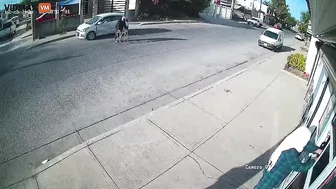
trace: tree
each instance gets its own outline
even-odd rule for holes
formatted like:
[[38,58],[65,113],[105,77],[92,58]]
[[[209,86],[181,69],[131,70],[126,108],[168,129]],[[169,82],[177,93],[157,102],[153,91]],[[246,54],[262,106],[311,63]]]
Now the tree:
[[310,20],[310,15],[308,11],[305,11],[301,12],[301,22],[305,24],[308,24]]
[[303,23],[300,23],[298,27],[299,32],[305,34],[306,34],[308,27],[308,25]]
[[286,23],[288,27],[292,27],[296,25],[297,23],[296,19],[289,14],[287,18],[286,19]]
[[273,12],[275,16],[275,17],[280,23],[285,24],[286,18],[287,18],[289,14],[289,10],[288,6],[285,1],[286,0],[271,0],[269,7]]
[[308,11],[303,11],[302,13],[301,11],[300,25],[299,23],[298,29],[300,33],[306,34],[307,32],[308,26],[310,19],[310,15]]
[[170,16],[171,13],[175,14],[178,12],[186,15],[193,16],[199,16],[199,13],[203,11],[205,9],[210,6],[210,4],[211,0],[177,0],[179,1],[173,0],[137,0],[135,15],[137,16],[145,13],[148,15],[153,15]]

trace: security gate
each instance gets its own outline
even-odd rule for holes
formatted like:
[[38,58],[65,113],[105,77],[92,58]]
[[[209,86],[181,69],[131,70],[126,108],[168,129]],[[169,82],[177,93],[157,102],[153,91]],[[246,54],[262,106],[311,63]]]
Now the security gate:
[[104,13],[115,12],[123,13],[125,12],[126,4],[126,0],[98,0],[98,14]]

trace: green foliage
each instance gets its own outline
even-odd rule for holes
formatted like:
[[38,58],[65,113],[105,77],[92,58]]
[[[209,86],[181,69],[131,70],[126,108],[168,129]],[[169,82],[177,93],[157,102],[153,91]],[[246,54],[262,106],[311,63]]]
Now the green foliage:
[[177,0],[179,1],[173,0],[141,0],[141,2],[140,11],[141,15],[148,15],[149,17],[155,15],[165,16],[172,17],[176,16],[177,17],[182,14],[195,17],[198,17],[200,12],[201,12],[205,9],[210,5],[211,0]]
[[308,24],[310,19],[310,16],[308,11],[304,11],[302,12],[301,13],[301,20],[300,21],[305,24]]
[[294,17],[291,16],[288,5],[287,5],[285,0],[271,0],[269,1],[264,1],[264,2],[274,14],[275,15],[275,19],[271,22],[271,24],[280,23],[285,27],[288,28],[290,28],[296,25],[297,23]]
[[32,0],[21,0],[20,3],[20,4],[29,5],[33,5],[38,3],[36,2],[32,2]]
[[308,25],[309,24],[301,23],[298,25],[298,28],[299,32],[304,34],[307,33]]
[[280,23],[285,24],[286,24],[286,18],[290,15],[289,13],[289,9],[285,1],[286,0],[271,0],[269,7],[274,13],[275,17],[277,18]]
[[287,57],[287,63],[288,65],[297,69],[301,71],[305,71],[306,59],[306,58],[303,54],[297,53],[293,54],[292,54]]
[[[185,5],[184,6],[185,13],[191,16],[198,17],[200,12],[201,12],[209,6],[210,6],[210,4],[211,0],[190,0],[188,1],[184,1]],[[182,0],[181,2],[183,2]]]
[[293,17],[289,15],[286,19],[286,22],[288,27],[292,27],[296,25],[297,23],[296,19]]

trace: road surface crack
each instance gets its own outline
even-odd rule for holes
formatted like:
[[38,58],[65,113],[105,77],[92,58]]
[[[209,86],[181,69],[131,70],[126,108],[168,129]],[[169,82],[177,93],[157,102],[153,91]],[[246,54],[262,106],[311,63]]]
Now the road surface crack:
[[217,179],[215,180],[219,179],[219,178],[207,175],[200,164],[195,158],[190,155],[188,155],[190,158],[194,160],[194,161],[198,166],[200,170],[204,176],[210,179]]

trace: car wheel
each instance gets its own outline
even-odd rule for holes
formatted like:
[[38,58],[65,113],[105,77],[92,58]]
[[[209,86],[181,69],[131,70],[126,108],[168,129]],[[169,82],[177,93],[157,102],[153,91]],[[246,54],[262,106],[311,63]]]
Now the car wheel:
[[95,39],[96,35],[95,32],[92,31],[87,34],[87,38],[88,40],[92,40]]

